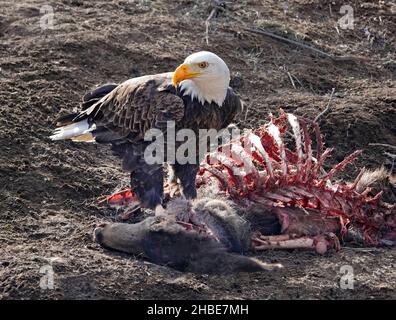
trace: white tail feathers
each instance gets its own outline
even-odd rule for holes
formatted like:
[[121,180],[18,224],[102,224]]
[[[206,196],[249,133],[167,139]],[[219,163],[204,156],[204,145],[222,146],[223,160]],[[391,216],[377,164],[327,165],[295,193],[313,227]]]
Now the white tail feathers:
[[[85,135],[89,133],[93,130],[94,130],[96,126],[94,125],[90,126],[88,123],[88,120],[84,120],[79,122],[57,128],[50,137],[50,139],[54,141],[57,140],[63,140],[67,139],[76,138],[80,136]],[[74,139],[72,140],[77,140],[78,142],[78,139]]]

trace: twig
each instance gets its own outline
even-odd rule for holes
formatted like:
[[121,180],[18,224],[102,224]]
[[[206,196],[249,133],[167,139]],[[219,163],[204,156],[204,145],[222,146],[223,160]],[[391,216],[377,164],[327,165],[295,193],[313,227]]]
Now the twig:
[[215,7],[211,12],[207,19],[206,18],[205,24],[206,28],[205,35],[205,40],[207,45],[209,45],[209,31],[210,21],[216,13],[217,11],[217,7]]
[[288,71],[285,65],[281,66],[279,66],[276,64],[274,64],[282,70],[287,74],[294,89],[297,89],[295,82],[296,80],[303,89],[304,87],[299,79],[294,75]]
[[388,152],[384,152],[384,156],[385,154],[388,158],[389,157],[393,159],[396,159],[396,154],[392,154]]
[[214,7],[211,11],[205,22],[205,40],[207,45],[209,45],[209,34],[210,20],[214,18],[217,15],[218,11],[224,10],[223,6],[222,8],[223,3],[221,1],[217,0],[215,0],[214,3],[215,6]]
[[354,61],[358,58],[355,57],[349,56],[335,56],[331,54],[325,52],[321,50],[300,42],[280,36],[275,34],[271,32],[260,29],[254,29],[246,27],[241,28],[246,31],[267,36],[274,39],[291,44],[310,50],[320,55],[328,58],[334,61]]
[[335,25],[335,29],[336,29],[338,35],[340,35],[340,32],[337,25]]
[[[384,152],[384,155],[392,159],[392,163],[390,171],[392,174],[395,166],[396,157],[396,154],[393,154],[388,152]],[[378,146],[392,149],[396,150],[396,146],[388,144],[380,143],[370,143],[367,145],[372,146]]]
[[328,102],[326,107],[322,112],[318,114],[314,120],[314,122],[318,122],[319,118],[322,116],[326,113],[327,113],[330,107],[330,104],[332,100],[335,90],[335,88],[332,88],[332,91]]
[[304,207],[300,207],[304,212],[306,215],[310,215],[310,214]]
[[300,84],[301,88],[304,88],[304,86],[301,82],[295,75],[291,74],[292,78],[293,78]]
[[395,167],[396,154],[392,154],[387,152],[384,152],[384,155],[392,159],[392,165],[390,171],[392,173],[393,173],[394,165]]
[[294,87],[295,90],[296,88],[296,87],[292,77],[289,71],[287,71],[287,74],[291,82],[293,87]]
[[245,122],[247,119],[247,117],[249,109],[253,103],[252,101],[246,108],[246,110],[244,120]]
[[396,151],[396,146],[388,144],[378,143],[370,143],[367,145],[372,146],[379,146],[388,148],[395,149]]
[[379,248],[362,247],[344,247],[343,249],[355,251],[366,252],[366,253],[377,252],[381,251],[381,249]]
[[227,17],[239,23],[241,29],[249,32],[258,34],[266,36],[279,41],[284,42],[298,46],[315,52],[320,55],[328,58],[334,61],[344,62],[348,61],[352,62],[361,61],[368,61],[371,60],[365,57],[357,56],[336,56],[323,51],[306,44],[290,39],[283,37],[271,32],[261,29],[257,29],[249,27],[243,20],[232,15],[223,8],[225,7],[220,6],[219,9],[221,9]]

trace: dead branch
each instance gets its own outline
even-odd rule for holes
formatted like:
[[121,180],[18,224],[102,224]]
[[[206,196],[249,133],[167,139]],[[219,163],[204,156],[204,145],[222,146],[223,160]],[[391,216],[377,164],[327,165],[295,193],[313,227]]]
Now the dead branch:
[[304,88],[304,86],[301,82],[295,75],[291,74],[292,78],[294,78],[294,80],[296,80],[299,84],[301,87],[302,88]]
[[326,107],[322,112],[318,114],[314,120],[314,122],[318,122],[319,118],[328,112],[330,108],[330,104],[332,100],[335,90],[335,88],[332,88],[332,91],[328,102]]
[[305,88],[304,87],[300,80],[294,75],[290,72],[288,70],[286,66],[285,65],[281,66],[274,64],[277,66],[283,71],[287,74],[291,83],[294,88],[294,89],[298,89],[297,88],[295,81],[297,81],[299,85],[303,88]]
[[370,143],[367,145],[372,146],[379,146],[387,148],[395,149],[396,151],[396,146],[388,144],[378,143]]
[[210,21],[216,13],[217,12],[217,8],[213,8],[211,12],[207,19],[206,18],[205,25],[206,28],[205,33],[205,40],[207,45],[209,45],[209,33]]
[[241,19],[232,15],[229,11],[226,11],[225,6],[225,2],[221,2],[220,0],[214,0],[215,4],[215,8],[214,8],[209,16],[206,21],[207,30],[207,44],[208,42],[208,34],[209,22],[217,11],[214,9],[220,10],[229,18],[233,20],[239,24],[241,29],[249,32],[266,36],[284,43],[292,44],[299,47],[312,51],[320,55],[330,59],[334,61],[340,62],[344,62],[369,61],[370,59],[360,56],[338,56],[331,54],[319,49],[313,47],[307,44],[280,36],[272,32],[261,29],[257,29],[250,27]]
[[287,71],[287,74],[290,80],[292,85],[294,88],[295,90],[296,88],[296,87],[293,79],[289,71]]
[[255,29],[247,27],[243,27],[242,29],[249,32],[258,34],[270,37],[270,38],[283,42],[295,45],[314,52],[320,55],[328,58],[334,61],[354,61],[358,59],[357,57],[347,56],[336,56],[328,53],[321,50],[300,42],[280,36],[271,32],[260,29]]
[[392,158],[392,165],[390,171],[392,174],[395,166],[396,154],[392,154],[387,152],[384,152],[384,155],[390,158],[391,160]]
[[357,247],[344,247],[343,250],[349,250],[354,251],[363,252],[367,253],[372,254],[372,252],[377,252],[381,250],[382,249],[377,248]]
[[396,159],[396,154],[392,154],[388,152],[384,152],[384,156],[385,154],[388,158],[389,157],[393,159]]
[[245,111],[244,121],[248,120],[247,119],[248,114],[249,110],[249,109],[253,104],[253,102],[251,102],[248,106],[247,104],[246,113]]
[[217,15],[219,11],[223,11],[224,9],[224,4],[223,2],[218,0],[214,0],[214,7],[211,11],[205,22],[205,40],[207,45],[209,45],[209,34],[210,20],[212,20]]

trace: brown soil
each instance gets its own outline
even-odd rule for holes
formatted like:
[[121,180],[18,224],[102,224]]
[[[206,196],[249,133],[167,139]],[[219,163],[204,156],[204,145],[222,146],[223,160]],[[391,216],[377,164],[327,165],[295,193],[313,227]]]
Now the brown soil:
[[[287,111],[313,118],[327,106],[331,89],[335,89],[329,112],[320,119],[327,145],[337,147],[335,160],[339,160],[356,149],[364,149],[364,156],[341,177],[348,180],[360,167],[392,166],[385,154],[386,148],[368,146],[374,142],[396,145],[396,52],[396,6],[393,1],[370,2],[350,1],[356,17],[354,30],[336,30],[340,7],[345,1],[320,1],[302,0],[285,2],[265,0],[229,2],[227,9],[211,22],[208,46],[205,42],[205,21],[211,10],[209,1],[124,0],[100,1],[65,0],[53,2],[56,30],[42,30],[39,23],[42,0],[12,1],[4,0],[0,13],[0,242],[0,299],[82,298],[131,299],[153,298],[178,299],[190,298],[295,299],[396,298],[396,249],[361,250],[350,248],[323,256],[301,251],[266,252],[257,256],[264,261],[284,263],[284,269],[280,272],[223,276],[212,276],[185,274],[151,264],[133,257],[104,250],[91,240],[94,224],[115,221],[116,211],[97,206],[96,197],[110,193],[118,186],[128,184],[128,175],[122,171],[106,146],[79,144],[68,142],[53,143],[48,139],[54,119],[59,112],[75,108],[83,92],[97,84],[121,81],[134,76],[172,70],[190,53],[204,49],[215,52],[225,59],[233,73],[233,84],[246,102],[249,111],[237,121],[243,126],[252,127],[265,122],[269,112],[278,112],[280,107]],[[354,57],[342,61],[321,57],[310,51],[242,30],[242,26],[261,27],[294,40],[303,41],[329,53]],[[53,264],[55,275],[55,290],[40,290],[40,267]],[[339,289],[342,265],[353,265],[355,274],[354,290]]]

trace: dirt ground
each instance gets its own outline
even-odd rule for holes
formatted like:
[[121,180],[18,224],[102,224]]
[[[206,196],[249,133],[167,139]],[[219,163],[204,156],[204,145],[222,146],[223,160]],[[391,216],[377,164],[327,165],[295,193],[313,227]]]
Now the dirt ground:
[[[122,171],[106,146],[79,144],[71,142],[51,142],[48,137],[58,112],[74,110],[85,91],[99,84],[122,81],[135,76],[172,70],[191,53],[204,49],[217,53],[226,61],[232,72],[232,84],[245,100],[249,110],[236,120],[240,126],[253,127],[266,121],[269,112],[278,112],[279,108],[312,118],[324,110],[335,87],[328,113],[321,118],[321,125],[327,145],[337,147],[335,161],[359,148],[364,150],[363,156],[340,178],[349,179],[362,167],[391,166],[391,161],[383,154],[392,150],[368,144],[377,143],[396,145],[396,38],[396,4],[392,1],[349,1],[355,16],[354,30],[344,30],[337,24],[344,1],[317,1],[309,0],[287,1],[228,1],[226,9],[210,22],[208,45],[205,40],[205,21],[212,9],[209,1],[126,0],[102,1],[67,0],[46,2],[37,0],[23,1],[2,0],[0,14],[0,299],[149,299],[392,299],[396,299],[396,250],[348,248],[321,256],[309,252],[293,251],[282,252],[270,251],[257,255],[262,261],[283,263],[284,269],[276,272],[222,276],[184,274],[165,267],[160,267],[130,256],[104,250],[91,240],[94,224],[115,221],[116,211],[98,206],[96,198],[128,183],[128,175]],[[284,37],[308,44],[336,56],[346,56],[346,59],[331,59],[299,47],[246,31],[243,27],[264,28]],[[342,265],[352,265],[354,272],[354,289],[340,289]],[[40,289],[40,280],[48,264],[54,269],[54,289]],[[41,28],[48,20],[44,19],[43,5],[51,5],[54,11],[54,29]]]

